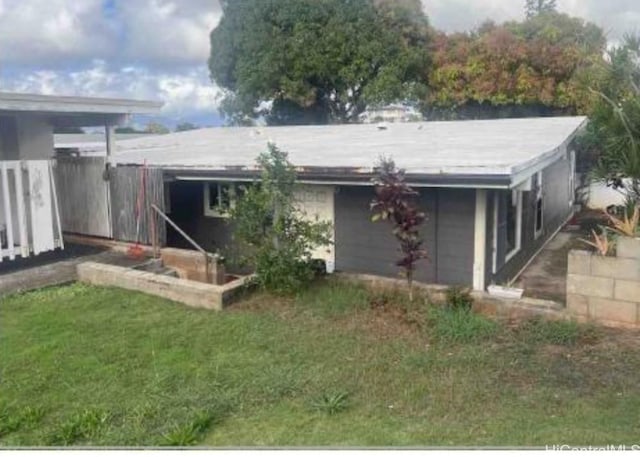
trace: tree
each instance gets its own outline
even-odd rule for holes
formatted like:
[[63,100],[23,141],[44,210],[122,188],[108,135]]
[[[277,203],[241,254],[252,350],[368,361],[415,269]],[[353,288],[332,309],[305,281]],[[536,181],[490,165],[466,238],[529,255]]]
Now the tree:
[[598,96],[598,101],[592,113],[589,125],[581,140],[581,144],[588,152],[596,153],[597,161],[593,173],[595,178],[604,181],[610,186],[623,192],[628,198],[631,207],[640,204],[640,36],[626,35],[623,44],[609,51],[607,62],[602,66],[601,73],[594,76],[592,91]]
[[184,122],[177,125],[175,130],[176,132],[180,132],[192,130],[195,130],[199,128],[198,126],[192,123],[188,122]]
[[525,9],[526,17],[531,18],[545,13],[556,12],[557,10],[556,0],[526,0]]
[[223,18],[211,34],[211,51],[209,66],[212,80],[225,91],[220,108],[231,123],[241,123],[262,116],[271,124],[351,122],[371,103],[386,103],[399,100],[423,98],[426,88],[424,76],[428,67],[428,22],[417,0],[405,0],[399,3],[386,0],[348,0],[227,0],[222,2]]
[[118,127],[115,129],[115,133],[118,134],[130,134],[143,133],[145,132],[136,129],[136,128],[129,126],[125,126],[123,127]]
[[165,126],[157,122],[150,122],[145,128],[145,133],[158,134],[165,134],[170,133],[170,129]]
[[467,118],[557,115],[588,113],[594,99],[583,83],[602,60],[606,40],[601,29],[594,25],[563,14],[549,13],[533,17],[523,22],[510,22],[500,25],[485,23],[476,32],[447,35],[442,33],[435,36],[433,48],[433,66],[429,78],[430,91],[426,104],[430,107],[429,118]]
[[419,194],[408,186],[404,179],[404,171],[397,169],[393,160],[387,159],[381,159],[377,167],[378,175],[373,181],[375,188],[375,197],[370,205],[373,213],[372,221],[389,221],[393,227],[393,233],[399,243],[402,256],[395,264],[402,268],[408,283],[410,300],[413,300],[413,279],[416,265],[419,260],[427,258],[427,251],[422,247],[424,242],[420,234],[420,227],[426,219],[426,215],[418,209],[414,200]]
[[234,225],[234,232],[238,241],[247,247],[248,257],[255,269],[258,284],[264,289],[277,293],[287,294],[295,292],[308,285],[315,275],[315,269],[310,255],[314,248],[331,244],[330,232],[331,224],[327,222],[310,220],[298,206],[294,194],[296,177],[295,168],[289,161],[287,153],[270,144],[268,151],[257,158],[257,163],[261,171],[261,179],[253,184],[242,189],[242,196],[231,210],[231,220]]

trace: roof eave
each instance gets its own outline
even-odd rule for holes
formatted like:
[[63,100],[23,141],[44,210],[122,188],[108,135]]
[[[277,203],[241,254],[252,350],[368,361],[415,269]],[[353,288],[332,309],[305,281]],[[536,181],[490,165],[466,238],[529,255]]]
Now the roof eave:
[[[511,179],[510,175],[494,174],[486,174],[482,175],[474,174],[445,173],[435,174],[414,174],[408,173],[404,176],[408,184],[414,187],[440,187],[463,188],[509,189],[511,185]],[[159,167],[164,169],[165,175],[168,179],[191,180],[253,181],[259,177],[259,171],[246,169],[224,170],[202,169],[168,168]],[[375,174],[370,172],[355,172],[347,170],[334,170],[325,172],[313,171],[298,171],[297,178],[299,182],[329,185],[342,185],[371,186]]]

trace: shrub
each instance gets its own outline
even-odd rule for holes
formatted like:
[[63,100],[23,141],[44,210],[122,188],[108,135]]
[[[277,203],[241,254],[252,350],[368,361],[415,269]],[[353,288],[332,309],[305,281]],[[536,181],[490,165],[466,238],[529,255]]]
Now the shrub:
[[295,169],[288,159],[288,154],[270,143],[268,152],[261,154],[256,161],[262,172],[260,181],[243,189],[243,195],[230,212],[236,238],[247,247],[247,258],[255,269],[258,285],[263,288],[272,292],[283,294],[295,293],[309,284],[316,275],[317,263],[312,261],[311,254],[314,249],[331,243],[330,231],[331,223],[311,220],[296,205],[294,190],[296,178]]
[[419,229],[426,219],[426,214],[420,211],[416,201],[419,196],[418,192],[414,191],[405,181],[405,171],[397,169],[393,160],[382,158],[378,164],[378,175],[373,181],[375,188],[375,197],[371,203],[372,221],[389,221],[393,227],[392,232],[398,242],[402,256],[395,264],[402,269],[408,284],[409,294],[409,300],[413,301],[413,279],[417,264],[421,260],[427,258],[427,252],[423,245],[425,244]]
[[470,310],[473,305],[473,298],[469,289],[460,287],[451,287],[447,289],[445,294],[446,300],[446,304],[449,309],[456,310]]

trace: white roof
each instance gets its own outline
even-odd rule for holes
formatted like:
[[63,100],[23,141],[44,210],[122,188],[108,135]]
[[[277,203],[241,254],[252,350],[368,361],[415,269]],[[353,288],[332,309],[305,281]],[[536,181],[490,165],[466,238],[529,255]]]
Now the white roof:
[[[77,134],[54,134],[54,148],[59,149],[77,149],[82,153],[101,153],[104,155],[106,148],[106,135],[103,133],[79,133]],[[157,135],[152,133],[115,133],[116,141],[121,141],[152,136]]]
[[114,162],[118,164],[143,164],[177,170],[254,170],[256,155],[266,150],[268,142],[273,142],[281,149],[288,152],[291,162],[301,170],[313,169],[334,170],[344,173],[371,173],[379,156],[392,157],[398,166],[405,169],[408,175],[492,175],[513,176],[557,154],[561,146],[571,139],[587,119],[583,117],[558,117],[470,121],[403,123],[386,125],[384,129],[372,124],[313,126],[211,128],[117,142]]
[[60,113],[89,113],[112,114],[145,114],[158,112],[162,106],[162,102],[135,100],[69,96],[59,96],[35,94],[0,92],[0,111],[10,111]]

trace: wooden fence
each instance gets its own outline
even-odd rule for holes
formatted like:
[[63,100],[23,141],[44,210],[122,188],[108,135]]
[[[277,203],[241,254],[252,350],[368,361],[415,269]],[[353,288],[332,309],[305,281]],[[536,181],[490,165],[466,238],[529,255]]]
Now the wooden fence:
[[[151,208],[151,203],[164,210],[164,187],[162,171],[157,169],[146,169],[144,194],[140,194],[141,190],[143,167],[133,166],[123,166],[107,167],[107,157],[70,157],[57,159],[56,176],[59,188],[63,231],[69,233],[107,238],[128,242],[138,242],[145,245],[153,244],[153,226],[156,231],[156,242],[162,246],[166,241],[166,228],[164,222],[160,222]],[[141,199],[141,207],[139,212],[138,203]]]
[[110,210],[110,198],[106,167],[106,157],[62,157],[57,159],[56,176],[59,191],[61,212],[62,226],[64,232],[69,233],[108,238],[113,238]]
[[119,241],[136,242],[147,245],[153,244],[153,229],[155,228],[157,236],[156,242],[160,245],[166,244],[166,224],[160,220],[151,208],[151,203],[157,206],[163,211],[165,207],[164,200],[164,186],[162,170],[150,168],[146,169],[144,198],[138,222],[138,203],[142,181],[143,167],[131,166],[118,166],[110,169],[110,180],[113,234],[113,238]]

